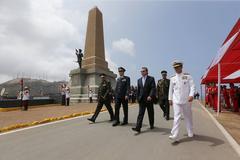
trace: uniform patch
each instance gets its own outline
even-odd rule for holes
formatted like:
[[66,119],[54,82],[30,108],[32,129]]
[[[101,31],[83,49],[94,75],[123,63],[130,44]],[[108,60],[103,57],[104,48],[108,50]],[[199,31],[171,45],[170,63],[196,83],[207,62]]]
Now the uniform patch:
[[182,79],[185,80],[183,79],[187,80],[187,76],[183,76]]

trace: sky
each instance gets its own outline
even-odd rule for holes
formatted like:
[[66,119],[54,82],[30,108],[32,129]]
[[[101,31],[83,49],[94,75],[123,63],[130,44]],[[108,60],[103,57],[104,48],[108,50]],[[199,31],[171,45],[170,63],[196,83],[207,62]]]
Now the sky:
[[15,0],[0,0],[0,83],[20,76],[46,79],[50,81],[69,80],[69,71],[78,67],[76,62],[75,48],[80,48],[84,49],[88,12],[92,8],[97,6],[103,14],[104,35],[105,43],[105,54],[111,70],[117,72],[117,67],[122,66],[126,68],[126,75],[130,76],[133,85],[135,85],[137,80],[140,76],[140,70],[142,66],[148,67],[150,75],[154,76],[156,80],[161,79],[160,70],[167,70],[169,78],[174,75],[174,71],[171,65],[174,59],[182,60],[184,64],[184,72],[190,73],[193,77],[198,88],[202,76],[230,31],[240,16],[240,1],[154,1],[106,0],[102,1],[84,0],[23,0],[19,1]]

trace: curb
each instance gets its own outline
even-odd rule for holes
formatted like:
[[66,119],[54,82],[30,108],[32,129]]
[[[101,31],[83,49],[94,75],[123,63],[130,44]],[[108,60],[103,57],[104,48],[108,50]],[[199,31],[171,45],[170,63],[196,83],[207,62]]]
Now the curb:
[[[26,123],[22,123],[13,125],[6,127],[0,128],[0,133],[8,132],[9,131],[22,128],[29,127],[33,126],[47,123],[56,121],[65,120],[63,119],[68,119],[81,116],[88,115],[92,114],[92,112],[84,111],[86,112],[74,113],[69,115],[65,115],[60,117],[54,117],[48,118],[42,119],[44,120],[30,122]],[[101,112],[106,111],[106,109],[102,109]]]
[[20,107],[14,107],[12,108],[0,108],[0,112],[7,112],[16,110],[20,110]]
[[202,103],[198,101],[198,102],[202,108],[203,108],[205,112],[207,112],[210,117],[218,128],[222,133],[228,141],[232,147],[237,153],[240,158],[240,146],[228,132],[216,119],[203,105]]

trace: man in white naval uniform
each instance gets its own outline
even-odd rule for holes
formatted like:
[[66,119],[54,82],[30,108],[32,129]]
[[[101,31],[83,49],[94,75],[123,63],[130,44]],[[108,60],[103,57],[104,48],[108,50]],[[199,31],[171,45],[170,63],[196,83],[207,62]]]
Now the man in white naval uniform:
[[173,127],[171,131],[171,135],[168,137],[171,139],[175,142],[178,141],[178,136],[180,127],[181,115],[183,114],[186,125],[188,136],[189,137],[193,137],[193,133],[192,114],[191,105],[195,91],[195,86],[192,77],[188,74],[182,72],[183,65],[184,64],[180,61],[177,60],[173,62],[173,66],[175,70],[176,74],[175,76],[171,77],[170,81],[169,92],[169,104],[174,107],[173,108],[174,114],[174,118]]

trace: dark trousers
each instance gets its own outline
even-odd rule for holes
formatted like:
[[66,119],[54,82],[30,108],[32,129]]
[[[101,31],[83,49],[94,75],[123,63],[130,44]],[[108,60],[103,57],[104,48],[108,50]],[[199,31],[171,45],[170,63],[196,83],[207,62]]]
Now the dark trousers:
[[139,102],[139,113],[138,115],[136,128],[140,129],[142,127],[142,123],[144,116],[146,108],[147,108],[149,120],[150,127],[154,127],[154,112],[153,103],[151,102]]
[[166,119],[169,119],[170,110],[169,107],[169,103],[168,99],[160,99],[159,102],[159,104],[164,114],[164,117],[166,117]]
[[64,105],[65,105],[65,95],[62,95],[62,99],[61,104]]
[[128,123],[128,100],[125,100],[125,98],[119,98],[115,99],[115,119],[118,123],[119,121],[119,114],[121,106],[121,103],[123,107],[124,117],[123,122]]
[[66,98],[66,106],[69,106],[70,98]]
[[28,100],[23,100],[22,102],[23,106],[23,110],[28,110]]
[[134,95],[132,98],[132,103],[135,103],[136,101],[136,97]]
[[114,116],[113,109],[112,109],[110,100],[108,101],[102,101],[100,100],[97,105],[94,115],[92,117],[93,120],[97,120],[96,119],[101,110],[103,106],[104,105],[105,105],[110,115],[110,119],[113,120],[114,118]]
[[92,97],[89,97],[90,104],[91,103],[93,102]]

